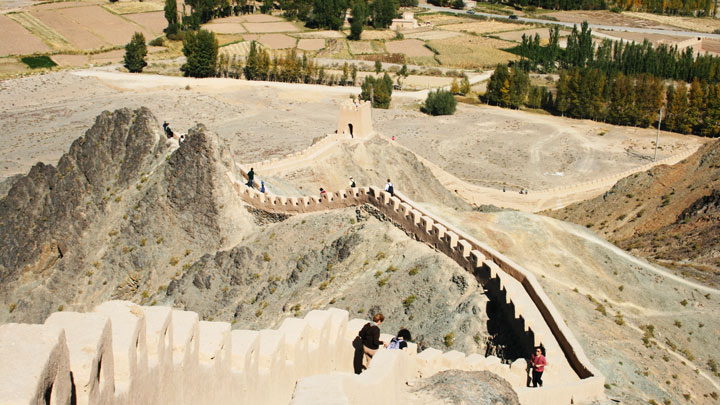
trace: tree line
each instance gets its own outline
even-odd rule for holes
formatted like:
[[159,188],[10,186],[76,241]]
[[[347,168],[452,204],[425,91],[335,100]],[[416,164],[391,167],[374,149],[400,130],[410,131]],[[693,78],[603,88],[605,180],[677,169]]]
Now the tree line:
[[587,119],[621,125],[645,127],[658,124],[660,108],[665,104],[662,128],[669,131],[712,137],[720,137],[720,84],[694,79],[690,84],[679,82],[666,86],[663,80],[650,74],[636,74],[626,75],[622,73],[611,74],[593,67],[562,69],[554,93],[545,87],[531,85],[528,73],[519,66],[499,65],[491,77],[483,100],[490,104],[513,108],[540,108],[557,115]]
[[691,47],[680,52],[676,44],[672,46],[662,43],[655,47],[647,39],[642,43],[635,43],[605,39],[597,48],[592,40],[592,31],[584,21],[579,31],[575,25],[567,40],[567,46],[564,51],[558,46],[559,32],[557,25],[550,29],[549,45],[541,46],[539,35],[533,37],[523,36],[518,52],[521,57],[519,64],[525,70],[541,72],[552,72],[559,68],[595,68],[611,74],[621,73],[631,75],[645,73],[665,79],[682,80],[691,83],[695,78],[715,84],[720,82],[720,57],[705,54],[695,56]]
[[715,16],[715,0],[709,0],[601,0],[510,0],[509,4],[518,7],[524,7],[531,6],[554,10],[600,10],[609,9],[613,11],[619,12],[623,10],[640,11],[662,14],[675,15]]

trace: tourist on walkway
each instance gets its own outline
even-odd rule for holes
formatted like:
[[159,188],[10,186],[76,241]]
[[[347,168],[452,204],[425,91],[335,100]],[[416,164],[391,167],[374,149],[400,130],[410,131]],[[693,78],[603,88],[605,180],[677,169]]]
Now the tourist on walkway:
[[252,167],[248,173],[247,172],[248,181],[247,186],[253,188],[254,188],[254,183],[253,181],[255,173]]
[[265,189],[264,181],[261,181],[261,185],[260,190],[261,193],[265,193],[266,190]]
[[396,337],[392,338],[390,342],[387,346],[388,349],[398,349],[402,350],[407,348],[408,344],[407,342],[411,340],[411,335],[408,330],[403,328],[398,333]]
[[320,197],[322,198],[324,194],[325,196],[326,192],[323,188],[320,188]]
[[363,326],[358,335],[353,341],[353,346],[355,350],[353,362],[353,366],[355,374],[360,374],[363,370],[368,368],[371,360],[383,342],[379,340],[380,334],[380,326],[384,320],[384,316],[380,313],[373,315],[373,321]]
[[543,351],[542,347],[538,346],[535,351],[535,353],[531,356],[532,378],[533,387],[542,387],[542,375],[544,371],[545,366],[547,366],[547,362],[545,356],[543,355]]
[[355,188],[356,186],[356,184],[352,176],[351,175],[349,179],[350,187],[351,188]]
[[390,179],[387,179],[387,183],[385,186],[385,187],[384,191],[388,192],[391,196],[394,196],[394,187]]

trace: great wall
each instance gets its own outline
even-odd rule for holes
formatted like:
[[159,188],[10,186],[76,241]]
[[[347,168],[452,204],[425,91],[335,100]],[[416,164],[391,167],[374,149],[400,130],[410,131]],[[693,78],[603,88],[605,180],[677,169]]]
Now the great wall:
[[243,201],[254,208],[273,213],[300,214],[367,205],[372,206],[409,235],[449,257],[476,278],[484,287],[489,298],[500,306],[506,324],[527,354],[537,345],[544,345],[550,365],[545,371],[543,388],[529,388],[527,382],[527,361],[521,356],[508,363],[494,356],[428,349],[418,353],[414,343],[406,351],[380,350],[368,370],[359,376],[352,373],[352,340],[367,320],[348,318],[348,312],[340,309],[313,310],[303,318],[287,318],[276,330],[233,330],[230,323],[201,321],[196,313],[156,306],[142,307],[126,301],[108,301],[88,313],[55,312],[41,325],[10,324],[0,325],[0,378],[0,404],[135,403],[178,403],[349,404],[373,402],[388,404],[401,400],[407,382],[449,369],[488,370],[508,380],[524,404],[584,403],[603,398],[605,378],[592,364],[533,274],[507,257],[420,206],[401,193],[390,194],[376,187],[362,187],[324,193],[321,197],[283,197],[261,192],[246,186],[246,167],[259,167],[265,171],[280,170],[310,161],[339,142],[359,142],[374,135],[369,117],[369,104],[347,105],[342,107],[337,131],[306,150],[283,159],[236,166],[240,179],[231,170],[225,174]]

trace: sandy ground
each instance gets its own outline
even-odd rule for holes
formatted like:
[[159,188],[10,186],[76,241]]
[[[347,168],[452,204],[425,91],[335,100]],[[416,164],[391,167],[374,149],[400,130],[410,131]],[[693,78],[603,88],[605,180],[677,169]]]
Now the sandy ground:
[[[229,79],[198,79],[110,73],[111,68],[74,73],[56,73],[3,81],[0,90],[0,117],[5,129],[0,137],[0,177],[27,172],[36,161],[54,164],[71,142],[89,128],[100,111],[148,106],[160,121],[167,120],[176,131],[183,132],[197,123],[202,123],[227,141],[238,162],[253,162],[305,149],[313,139],[335,131],[339,103],[350,95],[360,93],[358,88],[251,82]],[[508,189],[504,195],[518,199],[517,189],[524,188],[535,191],[557,187],[567,187],[616,174],[650,162],[654,148],[655,130],[628,128],[483,106],[460,105],[455,116],[429,117],[417,111],[418,103],[413,94],[395,92],[392,110],[374,110],[374,127],[386,137],[395,136],[398,143],[450,175],[449,184],[469,184],[479,187],[488,187],[501,194],[503,185]],[[703,139],[663,132],[660,143],[659,159],[678,154],[696,147]]]

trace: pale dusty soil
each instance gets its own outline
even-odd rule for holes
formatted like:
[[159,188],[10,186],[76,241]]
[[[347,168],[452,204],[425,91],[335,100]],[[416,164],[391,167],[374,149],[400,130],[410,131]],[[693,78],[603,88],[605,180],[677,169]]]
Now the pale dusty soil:
[[[153,36],[158,36],[163,34],[163,30],[167,27],[167,22],[164,16],[164,12],[146,12],[148,13],[128,14],[123,16],[137,23],[141,26],[144,27],[155,35]],[[149,41],[151,38],[145,38]]]
[[466,31],[481,34],[510,31],[515,31],[519,28],[517,24],[494,21],[485,21],[481,22],[469,22],[458,24],[442,25],[442,30],[459,31]]
[[299,38],[319,38],[323,39],[332,38],[343,38],[346,36],[341,33],[337,31],[308,31],[310,32],[295,33],[289,34]]
[[52,55],[51,58],[56,63],[61,66],[84,66],[89,63],[89,55],[64,54],[58,54],[56,55]]
[[460,36],[464,35],[462,33],[451,31],[434,30],[432,31],[428,31],[406,34],[405,33],[405,38],[411,38],[423,40],[434,40],[451,38]]
[[364,30],[361,34],[361,40],[374,40],[391,39],[396,37],[396,32],[391,30]]
[[319,50],[325,47],[325,40],[320,38],[315,39],[303,38],[304,39],[299,39],[297,44],[297,48],[304,50],[310,51],[314,51]]
[[281,22],[286,21],[279,17],[269,15],[259,14],[254,14],[234,17],[236,16],[225,18],[230,19],[236,18],[243,22],[254,23],[264,23],[277,22]]
[[630,32],[614,31],[610,31],[598,30],[599,33],[603,34],[620,39],[629,40],[636,41],[634,42],[642,43],[645,38],[652,43],[658,42],[662,40],[671,42],[670,43],[682,41],[687,39],[687,37],[680,37],[667,35],[657,34],[650,34]]
[[164,2],[154,1],[145,1],[141,2],[137,1],[127,2],[122,2],[118,1],[118,2],[102,5],[106,8],[117,14],[127,14],[140,13],[155,12],[164,10]]
[[711,33],[715,30],[720,28],[720,19],[714,18],[675,17],[652,14],[648,13],[625,12],[623,13],[635,18],[646,20],[694,31],[705,32]]
[[6,73],[21,72],[26,72],[30,70],[28,66],[21,62],[19,62],[14,58],[4,58],[0,57],[0,74]]
[[264,34],[251,39],[251,35],[246,35],[244,39],[249,40],[255,39],[263,45],[269,48],[274,49],[283,49],[295,47],[297,40],[284,34]]
[[574,11],[561,11],[545,14],[554,17],[561,21],[579,24],[586,20],[589,24],[608,25],[648,28],[672,28],[672,26],[633,16],[631,13],[614,13],[607,11],[591,11],[578,10]]
[[47,52],[51,49],[39,39],[33,35],[19,24],[4,15],[0,15],[0,32],[2,32],[2,40],[0,40],[0,56],[15,55],[21,55],[31,54],[37,52]]
[[249,52],[250,46],[250,42],[246,41],[247,42],[242,42],[229,45],[222,47],[219,50],[220,53],[224,53],[230,55],[237,55],[246,56]]
[[475,22],[476,20],[469,18],[461,16],[455,16],[440,14],[431,14],[427,15],[419,15],[415,18],[420,22],[429,22],[435,26],[450,24],[456,24],[466,22]]
[[434,55],[432,51],[425,47],[423,42],[417,39],[404,39],[406,40],[395,41],[391,41],[386,43],[386,47],[389,53],[402,53],[409,56],[432,56]]
[[229,34],[246,33],[247,31],[241,24],[225,23],[214,23],[210,24],[204,24],[203,28],[216,33],[223,34]]
[[296,26],[288,22],[273,22],[271,23],[245,23],[244,25],[247,31],[251,33],[263,33],[286,32],[294,32],[299,30]]
[[34,10],[30,13],[62,35],[78,48],[83,49],[94,49],[109,45],[113,46],[122,45],[128,42],[138,27],[119,16],[113,14],[98,6],[75,7],[61,8],[53,10]]
[[[276,83],[248,82],[229,79],[197,79],[143,75],[116,74],[99,79],[64,73],[51,74],[3,81],[0,90],[0,118],[5,130],[0,136],[0,144],[7,145],[0,152],[0,177],[27,172],[34,162],[54,163],[74,139],[84,132],[100,112],[117,108],[147,106],[162,120],[168,120],[176,131],[183,132],[199,121],[228,141],[239,162],[253,162],[305,149],[315,138],[334,131],[336,127],[338,104],[352,93],[359,94],[359,88],[295,85]],[[394,135],[399,145],[408,148],[455,177],[472,184],[495,188],[508,187],[508,196],[520,187],[536,190],[569,185],[603,177],[645,164],[651,158],[655,132],[651,129],[628,128],[521,112],[493,107],[460,105],[456,114],[448,117],[431,117],[418,112],[416,103],[396,92],[393,97],[394,110],[374,110],[373,125],[387,137]],[[659,159],[684,151],[700,142],[696,137],[662,133]]]
[[702,44],[702,49],[705,51],[715,53],[717,54],[720,53],[720,41],[716,40],[704,40]]

